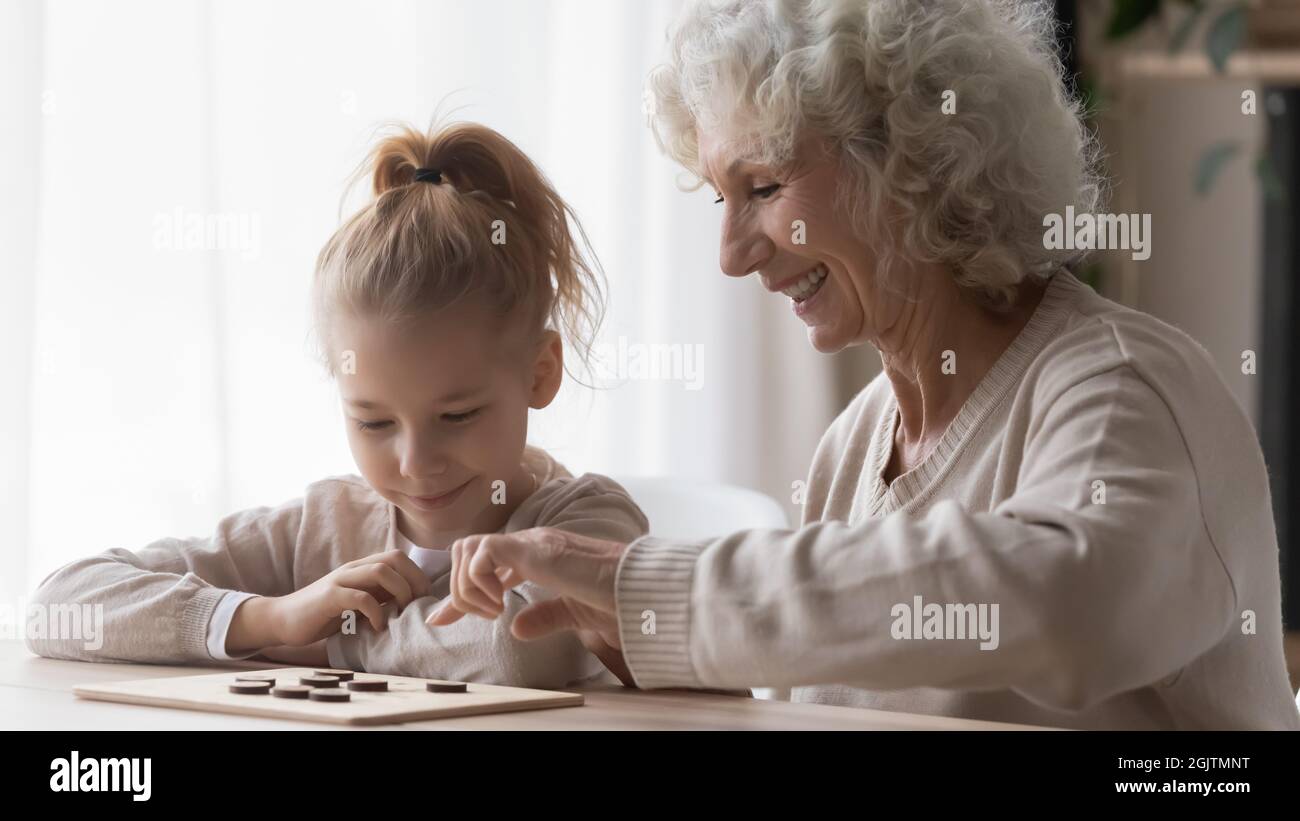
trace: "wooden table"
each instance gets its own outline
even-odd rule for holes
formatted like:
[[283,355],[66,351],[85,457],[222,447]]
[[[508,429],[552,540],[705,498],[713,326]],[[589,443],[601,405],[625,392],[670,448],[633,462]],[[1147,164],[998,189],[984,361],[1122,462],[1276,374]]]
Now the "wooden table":
[[[424,721],[369,729],[464,730],[701,730],[953,730],[1042,729],[1018,725],[812,704],[799,704],[678,690],[641,691],[613,686],[574,689],[587,697],[585,706]],[[219,672],[231,669],[263,669],[280,665],[245,662],[204,666],[176,666],[92,663],[46,659],[32,655],[19,640],[0,640],[0,730],[167,730],[348,729],[340,726],[92,701],[74,697],[72,687],[81,684]]]

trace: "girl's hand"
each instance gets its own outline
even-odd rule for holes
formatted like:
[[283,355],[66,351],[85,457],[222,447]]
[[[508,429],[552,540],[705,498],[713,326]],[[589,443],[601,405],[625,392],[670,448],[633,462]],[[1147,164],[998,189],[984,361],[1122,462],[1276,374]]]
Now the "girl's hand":
[[258,656],[272,661],[297,666],[325,668],[330,666],[325,640],[321,640],[301,647],[279,646],[265,648]]
[[268,599],[265,610],[265,625],[269,626],[274,645],[303,646],[326,638],[340,630],[342,616],[348,611],[365,616],[376,631],[386,629],[387,618],[382,606],[391,601],[399,612],[414,599],[429,594],[430,581],[410,558],[399,551],[389,550],[346,563],[315,582],[285,596]]
[[518,613],[511,626],[512,635],[519,639],[535,639],[563,630],[575,630],[583,644],[629,687],[634,685],[621,650],[615,600],[615,575],[626,544],[600,540],[550,528],[535,528],[508,534],[477,535],[459,539],[451,546],[452,566],[449,596],[427,621],[434,627],[454,623],[468,613],[493,620],[503,612],[505,592],[527,579],[556,594],[555,598],[533,603]]

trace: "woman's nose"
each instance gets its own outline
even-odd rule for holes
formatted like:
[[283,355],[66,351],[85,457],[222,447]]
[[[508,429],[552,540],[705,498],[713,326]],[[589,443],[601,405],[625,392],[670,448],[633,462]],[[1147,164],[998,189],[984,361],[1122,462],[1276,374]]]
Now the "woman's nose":
[[738,220],[724,217],[720,254],[720,267],[727,276],[742,277],[750,274],[771,258],[775,251],[775,244],[762,232]]

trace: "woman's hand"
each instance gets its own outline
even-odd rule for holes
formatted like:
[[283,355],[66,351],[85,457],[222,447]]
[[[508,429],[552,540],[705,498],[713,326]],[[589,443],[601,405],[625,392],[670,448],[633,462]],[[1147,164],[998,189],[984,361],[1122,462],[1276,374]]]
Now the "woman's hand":
[[600,540],[550,528],[535,528],[508,534],[475,535],[457,540],[451,547],[452,566],[449,597],[427,620],[432,627],[451,624],[468,614],[495,620],[504,610],[504,597],[509,589],[528,579],[555,594],[555,598],[533,603],[516,615],[510,633],[520,640],[536,639],[563,630],[574,630],[585,647],[595,655],[627,686],[635,686],[622,654],[615,603],[615,576],[627,544]]
[[383,609],[384,602],[394,602],[399,611],[415,598],[429,594],[429,580],[413,561],[400,551],[390,550],[346,563],[310,585],[283,597],[247,599],[236,611],[227,636],[227,652],[233,654],[279,645],[298,646],[312,644],[341,630],[341,617],[346,611],[362,614],[376,631],[386,629],[387,619]]

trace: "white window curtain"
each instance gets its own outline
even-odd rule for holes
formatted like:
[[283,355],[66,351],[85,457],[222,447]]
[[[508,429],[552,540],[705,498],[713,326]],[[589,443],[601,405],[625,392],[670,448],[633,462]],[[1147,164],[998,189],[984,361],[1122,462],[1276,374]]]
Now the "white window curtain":
[[570,381],[555,406],[534,414],[530,437],[576,471],[713,479],[761,489],[789,506],[792,483],[803,478],[819,435],[848,398],[879,369],[870,356],[836,360],[815,354],[781,298],[718,273],[718,212],[708,192],[681,193],[678,169],[657,153],[642,113],[642,80],[661,54],[676,3],[623,0],[408,2],[133,0],[116,3],[10,0],[0,6],[0,81],[6,110],[0,134],[0,342],[6,367],[0,401],[0,572],[6,602],[22,599],[55,566],[112,547],[138,547],[159,537],[207,534],[220,517],[237,509],[282,503],[325,475],[357,472],[347,449],[335,390],[307,356],[308,290],[313,259],[338,222],[343,185],[381,123],[397,118],[425,125],[439,105],[504,132],[539,163],[582,218],[609,279],[611,303],[601,340],[617,365],[620,346],[666,345],[701,355],[697,372],[674,379],[607,379],[596,392]]

